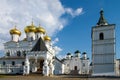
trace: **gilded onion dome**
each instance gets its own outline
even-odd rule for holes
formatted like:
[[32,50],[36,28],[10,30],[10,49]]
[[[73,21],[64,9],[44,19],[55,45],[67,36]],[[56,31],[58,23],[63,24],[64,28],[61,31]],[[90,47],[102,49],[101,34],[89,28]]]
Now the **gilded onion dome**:
[[51,38],[50,37],[46,35],[45,37],[44,35],[44,40],[51,41]]
[[43,33],[44,35],[45,33],[45,29],[43,28],[39,25],[40,26],[36,28],[36,33],[39,32]]
[[21,33],[17,28],[16,30],[16,25],[15,28],[11,29],[10,32],[11,36],[13,34],[18,34],[20,37]]
[[32,21],[32,24],[28,26],[26,26],[24,30],[25,32],[26,33],[31,32],[35,32],[36,30],[36,25],[35,27]]

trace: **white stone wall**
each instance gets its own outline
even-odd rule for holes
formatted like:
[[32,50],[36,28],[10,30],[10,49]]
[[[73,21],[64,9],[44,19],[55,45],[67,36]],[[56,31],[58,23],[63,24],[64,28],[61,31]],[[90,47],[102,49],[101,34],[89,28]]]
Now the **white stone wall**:
[[28,32],[30,33],[26,33],[27,40],[30,41],[35,40],[35,33],[33,32]]
[[89,59],[85,59],[87,60],[82,60],[81,63],[82,67],[81,65],[81,73],[79,74],[89,74],[90,68],[90,64]]
[[64,67],[63,69],[64,64],[60,61],[56,59],[55,58],[54,65],[55,68],[54,69],[54,74],[63,74],[64,72]]
[[[115,25],[108,25],[104,26],[98,27],[93,27],[92,32],[92,54],[93,70],[93,74],[96,74],[94,75],[99,74],[99,76],[101,72],[101,74],[106,73],[110,73],[114,72],[112,73],[116,72],[114,70],[114,65],[115,61],[114,63],[115,53]],[[102,40],[99,39],[99,34],[102,33],[104,34],[104,39]]]
[[[22,65],[22,62],[25,62],[25,59],[6,59],[4,60],[0,60],[0,74],[22,74],[23,72],[23,66],[25,65]],[[16,62],[15,63],[15,65],[12,65],[12,61]],[[3,62],[5,62],[5,65],[3,65]]]
[[22,55],[23,51],[30,51],[35,44],[37,40],[35,40],[31,42],[26,41],[12,42],[11,41],[9,42],[4,43],[5,51],[5,53],[10,52],[10,55],[13,56],[17,56],[17,51],[20,51]]
[[70,67],[70,70],[75,70],[75,66],[77,66],[77,70],[80,70],[81,66],[81,62],[80,58],[74,57],[76,58],[72,58],[70,61],[70,63],[68,63]]
[[116,73],[117,74],[115,75],[120,76],[120,59],[118,59],[117,58],[115,67]]
[[18,42],[19,40],[19,35],[17,34],[13,34],[11,35],[12,37],[12,41]]
[[89,59],[82,59],[78,57],[71,57],[73,58],[64,60],[63,64],[64,62],[64,74],[70,74],[70,72],[75,70],[75,65],[77,67],[78,73],[79,74],[89,74],[89,67],[90,63]]

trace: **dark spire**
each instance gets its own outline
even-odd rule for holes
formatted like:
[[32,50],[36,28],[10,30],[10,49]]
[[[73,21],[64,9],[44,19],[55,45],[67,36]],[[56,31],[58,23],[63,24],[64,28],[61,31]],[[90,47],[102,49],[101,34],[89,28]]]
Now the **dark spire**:
[[76,53],[80,53],[79,49],[78,51],[77,49],[75,52],[76,55]]
[[67,53],[67,55],[71,55],[71,53]]
[[34,46],[31,51],[48,51],[47,47],[46,47],[45,43],[42,39],[41,37],[40,37]]
[[85,52],[81,53],[84,54],[88,54]]
[[104,13],[103,15],[104,11],[102,9],[100,12],[100,17],[98,23],[96,24],[101,26],[102,25],[108,25],[108,24],[104,17]]

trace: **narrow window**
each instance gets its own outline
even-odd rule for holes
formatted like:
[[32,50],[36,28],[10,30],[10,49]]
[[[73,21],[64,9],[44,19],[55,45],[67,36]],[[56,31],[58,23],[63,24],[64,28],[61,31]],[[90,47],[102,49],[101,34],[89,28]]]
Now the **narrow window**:
[[13,34],[12,36],[12,41],[13,39]]
[[22,62],[23,67],[25,64],[25,62]]
[[6,56],[10,56],[10,53],[9,50],[6,54]]
[[23,55],[25,58],[26,54],[26,51],[23,51]]
[[31,37],[31,41],[33,41],[33,37]]
[[102,33],[99,34],[99,39],[102,40],[104,39],[104,34]]
[[37,37],[38,39],[38,34]]
[[15,61],[12,61],[12,65],[14,66],[15,65]]
[[3,61],[3,65],[6,65],[5,61]]
[[21,56],[21,52],[19,51],[17,51],[17,56]]

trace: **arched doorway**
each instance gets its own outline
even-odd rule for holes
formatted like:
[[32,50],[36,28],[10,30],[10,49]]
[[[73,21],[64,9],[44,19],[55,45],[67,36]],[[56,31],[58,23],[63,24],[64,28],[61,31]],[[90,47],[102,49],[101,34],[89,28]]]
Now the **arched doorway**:
[[77,66],[74,66],[74,70],[77,70]]
[[43,71],[44,59],[43,57],[38,57],[36,58],[32,56],[29,57],[30,65],[30,72],[32,73],[43,74]]
[[43,70],[44,60],[43,59],[39,59],[37,63],[38,64],[37,69],[37,73],[38,73],[42,74]]

